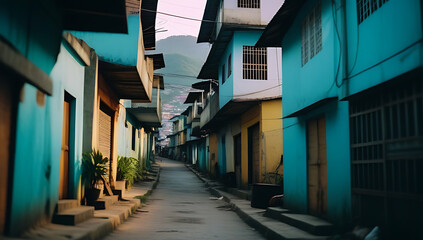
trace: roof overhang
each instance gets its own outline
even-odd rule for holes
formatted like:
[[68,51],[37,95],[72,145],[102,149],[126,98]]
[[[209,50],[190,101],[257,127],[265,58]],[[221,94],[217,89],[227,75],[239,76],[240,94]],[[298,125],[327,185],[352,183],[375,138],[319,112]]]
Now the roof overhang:
[[214,41],[211,39],[213,34],[214,29],[216,24],[215,21],[217,16],[220,0],[207,0],[201,24],[198,37],[197,39],[197,43],[210,42]]
[[181,115],[188,116],[189,114],[189,112],[192,107],[193,106],[191,106],[187,107],[187,109],[185,111],[180,114]]
[[64,11],[63,24],[64,29],[71,30],[97,32],[126,33],[128,33],[125,0],[87,0],[83,1],[65,0],[61,3]]
[[131,114],[139,121],[140,121],[142,126],[145,127],[156,127],[158,128],[162,126],[161,121],[161,117],[158,113],[157,108],[147,107],[138,107],[134,108],[127,108],[126,111]]
[[146,57],[154,59],[153,60],[154,70],[157,70],[165,67],[165,65],[164,58],[162,53],[158,54],[155,54],[145,55]]
[[140,15],[142,26],[143,33],[144,47],[147,50],[153,50],[155,49],[156,39],[155,35],[156,33],[156,27],[155,29],[156,21],[156,14],[157,10],[158,0],[142,0],[141,5],[141,10]]
[[140,73],[138,71],[136,66],[130,66],[122,65],[111,63],[105,61],[99,60],[99,71],[114,90],[120,100],[121,99],[142,100],[151,101],[141,79]]
[[202,67],[198,76],[196,77],[199,79],[218,79],[219,65],[221,58],[226,50],[227,46],[231,40],[233,35],[233,32],[237,30],[263,30],[265,26],[256,25],[258,26],[249,26],[246,29],[245,25],[227,24],[222,26],[217,39],[214,43],[205,62]]
[[203,92],[189,92],[189,93],[184,103],[184,104],[188,104],[193,103],[201,97]]
[[297,117],[305,114],[321,106],[326,104],[337,100],[339,98],[337,97],[330,97],[322,99],[295,112],[283,117],[284,118],[288,118]]
[[306,1],[307,0],[286,0],[282,6],[267,26],[265,30],[255,46],[258,47],[281,47],[283,38],[289,29],[298,13],[301,8]]
[[255,106],[259,105],[262,100],[231,100],[222,108],[220,109],[212,119],[200,129],[204,132],[210,132],[214,131],[223,125],[221,124],[224,123],[231,119],[238,117],[249,109]]
[[159,86],[161,90],[164,90],[164,77],[162,76],[154,75],[153,80],[153,88],[158,88]]
[[212,88],[214,89],[217,85],[210,80],[206,81],[202,81],[192,84],[192,88],[205,91],[205,92],[209,92],[210,90],[210,88]]

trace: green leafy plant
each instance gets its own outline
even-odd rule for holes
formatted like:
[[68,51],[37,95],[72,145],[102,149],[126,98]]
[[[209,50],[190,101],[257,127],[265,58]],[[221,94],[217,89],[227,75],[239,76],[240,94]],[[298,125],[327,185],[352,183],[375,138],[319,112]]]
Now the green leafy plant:
[[120,156],[118,157],[117,168],[117,180],[126,180],[128,185],[128,186],[132,186],[135,181],[140,178],[140,176],[138,164],[139,161],[137,159],[130,157],[126,157]]
[[106,163],[109,161],[108,158],[104,157],[100,151],[93,150],[91,153],[83,153],[82,164],[82,181],[84,184],[86,188],[91,189],[95,188],[95,184],[102,179],[102,176],[106,175],[107,171],[106,167]]

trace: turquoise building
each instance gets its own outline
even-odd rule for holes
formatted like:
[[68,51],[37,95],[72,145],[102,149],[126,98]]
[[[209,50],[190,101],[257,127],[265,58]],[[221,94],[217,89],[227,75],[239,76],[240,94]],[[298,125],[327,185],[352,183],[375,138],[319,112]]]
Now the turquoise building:
[[422,2],[417,0],[403,1],[393,0],[371,1],[339,1],[319,0],[297,1],[287,0],[269,24],[256,46],[283,47],[283,96],[284,174],[285,206],[295,211],[312,214],[327,219],[342,228],[358,224],[371,227],[380,226],[384,237],[396,239],[400,237],[412,239],[418,236],[417,229],[423,228],[422,185],[420,174],[422,155],[423,124],[422,97]]
[[[0,159],[1,163],[0,178],[0,234],[16,236],[37,225],[50,221],[59,198],[79,198],[80,172],[79,162],[81,157],[84,67],[89,63],[89,54],[85,51],[88,47],[80,42],[75,42],[71,35],[62,35],[63,30],[126,32],[126,15],[124,1],[107,2],[100,8],[92,7],[97,5],[66,1],[60,4],[56,1],[1,1],[0,6],[0,79],[2,114],[0,118],[1,136]],[[61,157],[65,148],[69,170],[64,177],[61,172]],[[68,134],[66,140],[62,141],[64,119],[67,119]],[[116,18],[109,17],[104,11],[115,14]],[[90,26],[85,25],[87,19],[92,19]]]

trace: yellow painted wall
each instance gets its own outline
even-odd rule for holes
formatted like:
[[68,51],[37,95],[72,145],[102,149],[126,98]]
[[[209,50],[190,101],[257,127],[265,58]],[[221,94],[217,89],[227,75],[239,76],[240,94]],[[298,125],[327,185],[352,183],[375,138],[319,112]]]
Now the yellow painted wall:
[[210,164],[209,169],[210,167],[210,172],[214,177],[216,173],[215,170],[215,165],[218,161],[218,135],[215,133],[211,133],[209,136],[209,146],[210,154],[209,158],[210,160]]
[[[254,125],[259,122],[260,122],[261,118],[261,106],[259,105],[254,107],[253,107],[243,114],[242,113],[241,120],[241,175],[242,187],[244,188],[248,187],[248,128]],[[260,125],[260,129],[261,129],[262,125],[261,123]]]
[[[277,99],[275,100],[263,101],[261,104],[250,109],[241,116],[241,160],[242,182],[242,187],[245,188],[248,186],[248,128],[259,122],[260,134],[260,138],[259,147],[260,151],[259,164],[260,168],[259,177],[261,183],[264,180],[263,175],[268,172],[274,172],[280,161],[281,156],[283,153],[282,116],[282,99]],[[282,166],[278,171],[282,174]]]
[[[262,171],[261,178],[267,172],[275,172],[277,167],[280,162],[281,156],[283,153],[283,145],[282,122],[282,99],[275,99],[277,100],[263,101],[262,104],[262,114],[261,137],[261,149],[263,150],[263,154],[261,154],[261,167]],[[280,167],[278,172],[282,175],[282,167]]]

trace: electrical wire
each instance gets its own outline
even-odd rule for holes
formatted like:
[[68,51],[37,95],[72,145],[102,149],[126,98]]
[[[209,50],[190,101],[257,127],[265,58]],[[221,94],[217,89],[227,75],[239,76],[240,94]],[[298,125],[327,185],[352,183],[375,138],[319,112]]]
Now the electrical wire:
[[141,10],[147,12],[160,14],[177,18],[179,18],[187,20],[202,22],[217,23],[223,23],[219,21],[207,20],[192,18],[179,15],[173,14],[168,13],[159,11],[154,11],[149,9],[145,9],[141,8]]
[[339,57],[337,69],[334,79],[334,81],[337,87],[340,88],[343,84],[343,78],[341,84],[339,84],[337,80],[340,68],[342,55],[342,45],[338,29],[337,24],[336,15],[335,17],[336,12],[336,8],[334,0],[332,0],[332,15],[335,29],[340,48],[339,51]]

